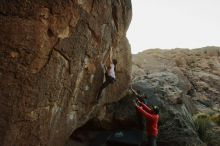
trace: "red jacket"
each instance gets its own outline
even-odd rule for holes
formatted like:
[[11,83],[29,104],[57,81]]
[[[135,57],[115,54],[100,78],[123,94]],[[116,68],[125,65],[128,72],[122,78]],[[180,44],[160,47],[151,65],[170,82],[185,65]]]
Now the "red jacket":
[[147,135],[149,136],[153,136],[157,137],[158,133],[158,124],[159,116],[158,114],[154,114],[154,113],[148,106],[141,102],[141,106],[137,106],[138,111],[142,113],[147,119],[147,125],[146,123],[147,131]]

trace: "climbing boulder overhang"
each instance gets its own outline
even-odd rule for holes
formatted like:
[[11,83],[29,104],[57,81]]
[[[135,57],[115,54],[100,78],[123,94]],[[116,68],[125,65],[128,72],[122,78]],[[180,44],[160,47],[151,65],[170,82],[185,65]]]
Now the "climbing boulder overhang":
[[126,34],[131,18],[131,0],[104,0],[100,1],[94,0],[31,0],[10,1],[4,0],[0,0],[0,81],[0,145],[4,146],[19,145],[23,145],[34,146],[38,145],[53,146],[62,146],[74,130],[82,125],[96,114],[99,109],[95,102],[95,97],[103,81],[103,72],[101,67],[101,63],[107,52],[109,47],[113,47],[113,58],[118,59],[117,72],[117,82],[106,89],[102,98],[101,104],[107,103],[119,100],[127,88],[130,80],[131,64],[131,53]]

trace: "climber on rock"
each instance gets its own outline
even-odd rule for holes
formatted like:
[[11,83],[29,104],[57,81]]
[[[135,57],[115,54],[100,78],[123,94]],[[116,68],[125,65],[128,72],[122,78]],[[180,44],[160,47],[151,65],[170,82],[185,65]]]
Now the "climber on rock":
[[106,79],[105,81],[100,88],[97,96],[96,99],[98,101],[101,95],[103,89],[107,87],[109,84],[113,84],[116,80],[116,76],[115,73],[116,69],[117,61],[116,59],[112,59],[113,54],[112,53],[112,48],[110,48],[109,56],[107,58],[104,62],[105,65],[107,60],[108,58],[109,60],[107,68],[106,67],[104,64],[103,66],[105,69],[105,79]]
[[159,112],[159,108],[157,106],[153,106],[152,110],[151,108],[150,108],[142,102],[139,100],[137,100],[134,104],[138,110],[146,119],[147,120],[146,125],[147,131],[148,145],[151,146],[156,146],[156,141],[158,133],[158,128]]

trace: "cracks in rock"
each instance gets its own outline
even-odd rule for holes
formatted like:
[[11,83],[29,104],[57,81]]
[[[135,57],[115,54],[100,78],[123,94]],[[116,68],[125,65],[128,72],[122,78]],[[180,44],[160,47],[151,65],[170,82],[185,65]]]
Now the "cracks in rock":
[[41,72],[44,68],[47,68],[45,67],[49,64],[52,54],[53,50],[52,48],[48,54],[48,56],[47,60],[40,70],[37,72]]
[[55,47],[60,41],[60,40],[59,38],[53,47],[50,51],[48,55],[48,58],[46,62],[40,70],[39,72],[45,68],[46,68],[46,67],[49,63],[51,59],[53,52],[54,51],[55,51],[59,54],[68,62],[68,66],[69,74],[71,74],[71,67],[70,63],[71,65],[71,60],[61,51],[55,48]]
[[53,50],[55,51],[59,54],[68,62],[68,66],[69,74],[71,74],[71,60],[61,51],[55,48]]
[[[75,84],[75,87],[73,93],[74,100],[76,100],[76,98],[78,95],[80,90],[79,86],[82,80],[83,80],[84,71],[82,68],[82,71],[78,73]],[[74,101],[72,101],[75,103],[78,103]]]
[[117,31],[119,31],[119,29],[117,23],[117,11],[118,13],[116,6],[115,7],[113,3],[112,6],[112,17]]
[[[126,23],[126,16],[127,18],[126,13],[127,15],[126,7],[123,7],[122,9],[122,13],[123,19],[122,17],[124,25],[124,29],[127,27],[125,26],[129,24]],[[124,31],[126,31],[125,29]],[[125,4],[124,3],[124,5],[125,5]]]
[[90,32],[91,32],[92,36],[94,36],[95,40],[98,42],[99,42],[99,38],[95,32],[90,26],[88,23],[86,23]]
[[92,4],[91,8],[90,13],[93,11],[95,0],[93,0],[92,3]]
[[117,23],[117,16],[114,15],[114,12],[112,15],[115,26],[117,31],[119,31],[119,29]]
[[42,71],[45,67],[46,69],[46,67],[49,63],[52,56],[52,54],[54,46],[55,46],[59,43],[60,39],[58,39],[54,45],[50,50],[48,54],[48,56],[47,60],[40,70],[38,72]]

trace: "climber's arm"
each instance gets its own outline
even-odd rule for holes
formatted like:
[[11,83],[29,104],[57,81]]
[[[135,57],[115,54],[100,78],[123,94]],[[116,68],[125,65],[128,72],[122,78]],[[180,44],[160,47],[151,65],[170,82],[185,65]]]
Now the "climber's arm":
[[137,96],[138,100],[140,96],[141,97],[142,96],[138,94],[137,91],[136,91],[131,87],[133,86],[130,86],[130,90]]
[[140,102],[140,104],[146,112],[150,113],[154,113],[153,112],[147,105],[142,102]]
[[147,112],[140,106],[136,105],[137,108],[139,112],[143,114],[147,119],[155,120],[156,118],[156,116]]
[[108,67],[106,68],[110,68],[110,66],[112,63],[112,47],[111,47],[106,54],[104,58],[103,64],[104,64]]
[[113,53],[112,52],[112,48],[111,46],[109,56],[109,61],[111,65],[113,63],[112,59]]
[[108,51],[104,57],[104,59],[103,64],[107,64],[106,63],[109,58]]

